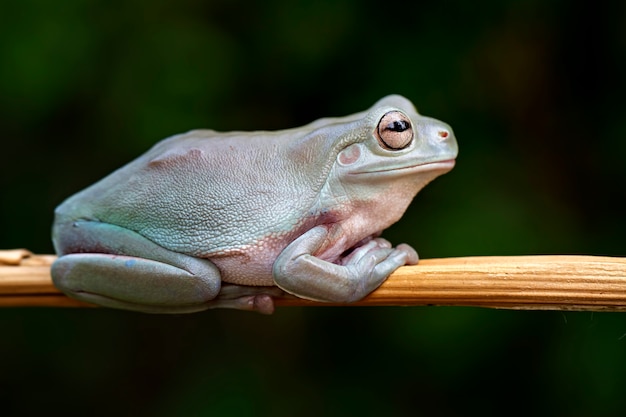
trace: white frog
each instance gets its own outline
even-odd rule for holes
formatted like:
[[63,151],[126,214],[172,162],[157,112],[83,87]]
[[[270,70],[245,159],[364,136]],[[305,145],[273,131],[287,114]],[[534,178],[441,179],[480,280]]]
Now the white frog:
[[301,127],[278,131],[237,132],[221,133],[210,130],[195,130],[163,140],[145,154],[62,203],[56,210],[52,238],[59,257],[52,267],[53,284],[73,298],[110,307],[148,312],[179,313],[223,307],[272,312],[275,286],[298,297],[331,302],[350,302],[362,299],[380,285],[398,266],[418,263],[417,252],[405,243],[394,247],[379,234],[399,219],[418,191],[436,177],[453,169],[458,148],[453,132],[447,124],[419,115],[408,99],[395,95],[383,98],[366,111],[344,117],[321,119]]

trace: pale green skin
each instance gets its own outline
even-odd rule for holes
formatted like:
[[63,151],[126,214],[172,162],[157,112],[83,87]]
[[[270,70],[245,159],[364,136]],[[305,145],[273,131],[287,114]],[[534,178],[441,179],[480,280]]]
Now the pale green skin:
[[[52,238],[59,258],[51,267],[55,286],[74,298],[110,307],[148,312],[179,313],[223,307],[273,312],[272,297],[287,293],[309,299],[333,302],[355,302],[373,291],[399,266],[417,263],[417,253],[406,244],[394,248],[378,234],[400,218],[417,192],[435,177],[452,169],[458,146],[449,125],[420,115],[409,101],[399,96],[387,96],[367,111],[340,118],[324,118],[298,128],[272,132],[242,132],[220,133],[209,130],[197,130],[163,140],[145,154],[62,203],[57,209]],[[374,133],[384,114],[396,110],[410,118],[415,137],[409,146],[401,150],[384,149]]]

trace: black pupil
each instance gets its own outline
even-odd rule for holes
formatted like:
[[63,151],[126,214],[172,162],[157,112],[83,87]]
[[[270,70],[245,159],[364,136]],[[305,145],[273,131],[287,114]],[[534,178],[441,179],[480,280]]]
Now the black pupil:
[[402,120],[398,120],[391,123],[387,125],[386,130],[388,130],[396,132],[403,132],[409,128],[409,123],[406,121]]

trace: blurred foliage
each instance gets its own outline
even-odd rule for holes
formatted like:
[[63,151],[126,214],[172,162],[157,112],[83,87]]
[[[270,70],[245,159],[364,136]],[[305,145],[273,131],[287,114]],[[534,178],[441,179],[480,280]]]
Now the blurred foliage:
[[[414,101],[422,113],[452,124],[461,148],[456,169],[422,191],[404,218],[385,235],[393,241],[412,243],[423,257],[565,253],[626,255],[625,141],[626,8],[624,2],[542,1],[442,1],[387,4],[370,1],[161,1],[4,0],[0,6],[0,248],[26,247],[41,253],[52,252],[48,233],[55,204],[137,156],[162,137],[200,127],[222,130],[277,129],[300,125],[318,117],[348,114],[365,109],[385,94],[400,93]],[[626,401],[626,321],[621,314],[495,311],[465,308],[291,308],[267,317],[233,311],[216,311],[186,316],[153,316],[106,310],[0,309],[0,396],[3,415],[35,415],[63,410],[65,415],[325,415],[479,415],[524,412],[534,415],[622,415]]]

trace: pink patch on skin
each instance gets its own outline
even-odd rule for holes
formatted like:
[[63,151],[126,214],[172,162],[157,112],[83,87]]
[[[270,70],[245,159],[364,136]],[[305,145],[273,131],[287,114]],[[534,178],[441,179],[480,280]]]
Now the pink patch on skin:
[[348,165],[352,164],[358,160],[361,154],[360,149],[358,145],[355,144],[348,147],[341,151],[338,157],[339,162],[343,165]]

